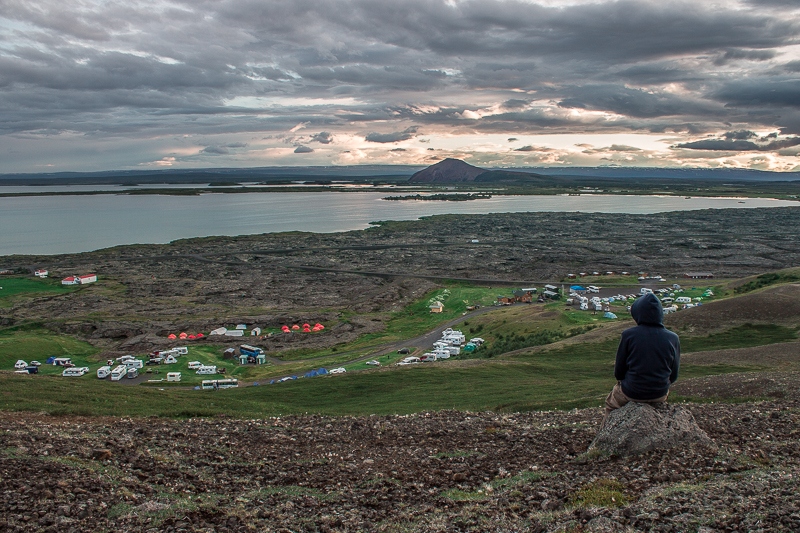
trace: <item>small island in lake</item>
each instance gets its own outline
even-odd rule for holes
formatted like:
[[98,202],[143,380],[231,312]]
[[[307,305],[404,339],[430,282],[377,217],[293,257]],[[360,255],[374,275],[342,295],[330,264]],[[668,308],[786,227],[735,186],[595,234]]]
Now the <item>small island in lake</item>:
[[438,193],[436,194],[425,195],[419,194],[400,196],[391,196],[382,198],[385,200],[399,201],[400,200],[415,200],[438,201],[465,201],[483,199],[488,199],[492,198],[492,195],[487,193]]

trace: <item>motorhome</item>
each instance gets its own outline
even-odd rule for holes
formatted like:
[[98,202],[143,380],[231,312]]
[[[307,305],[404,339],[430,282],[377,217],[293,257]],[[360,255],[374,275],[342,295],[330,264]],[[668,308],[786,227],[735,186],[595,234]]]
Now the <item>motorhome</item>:
[[653,290],[649,288],[643,287],[641,288],[640,289],[640,295],[651,294],[653,294]]
[[689,297],[684,296],[680,296],[676,298],[675,299],[675,303],[683,304],[687,304],[691,303],[691,298]]
[[65,368],[62,372],[62,376],[67,377],[79,377],[84,375],[88,371],[88,367],[73,367],[71,368]]
[[420,361],[424,363],[425,362],[434,362],[437,360],[437,356],[433,353],[426,353],[421,356],[420,357]]
[[129,368],[141,369],[145,366],[144,365],[143,361],[139,359],[129,359],[123,362],[123,364]]
[[216,374],[217,372],[217,367],[212,365],[210,366],[206,366],[205,365],[198,367],[196,370],[196,374],[201,375],[209,375]]
[[181,380],[181,372],[170,372],[168,373],[167,374],[167,381],[170,382],[180,382]]
[[133,379],[139,376],[138,368],[134,367],[127,367],[126,377],[130,379]]
[[179,346],[181,347],[176,347],[172,349],[172,352],[178,355],[187,355],[188,353],[188,347],[184,346]]
[[227,379],[211,380],[203,380],[201,384],[202,390],[214,390],[238,387],[238,380],[234,378],[225,378]]
[[111,378],[111,381],[119,381],[127,375],[128,368],[123,365],[119,365],[113,369],[110,374]]
[[100,379],[104,379],[111,375],[111,367],[109,366],[103,366],[97,369],[97,377]]
[[187,364],[189,369],[193,370],[197,370],[199,368],[203,366],[203,364],[199,361],[192,361]]
[[433,351],[433,353],[437,359],[449,359],[451,355],[450,351],[446,349],[437,349]]

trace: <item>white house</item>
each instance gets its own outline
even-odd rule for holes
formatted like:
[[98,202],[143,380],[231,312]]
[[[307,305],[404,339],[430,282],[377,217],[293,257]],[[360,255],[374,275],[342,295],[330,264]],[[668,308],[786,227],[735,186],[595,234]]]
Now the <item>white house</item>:
[[61,282],[62,285],[76,285],[80,283],[77,277],[73,276],[68,276],[70,277],[63,278]]
[[47,278],[49,274],[48,270],[44,269],[36,269],[34,273],[35,276],[41,278]]
[[97,281],[97,275],[95,274],[88,274],[86,275],[78,276],[78,283],[83,284],[87,284],[92,283]]

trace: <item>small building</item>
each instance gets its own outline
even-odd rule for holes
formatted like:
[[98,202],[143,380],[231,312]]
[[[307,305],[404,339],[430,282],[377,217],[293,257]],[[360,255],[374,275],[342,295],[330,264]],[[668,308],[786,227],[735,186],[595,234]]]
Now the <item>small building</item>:
[[442,313],[444,308],[443,304],[441,302],[437,301],[435,302],[429,306],[431,314],[432,313]]
[[33,272],[35,276],[43,279],[48,277],[49,273],[48,270],[44,269],[38,269]]
[[247,328],[246,324],[237,324],[235,327],[236,330],[246,330]]
[[509,296],[499,295],[497,298],[497,302],[502,305],[510,305],[515,302],[513,296]]
[[261,328],[259,327],[255,327],[251,330],[250,335],[253,336],[260,336],[262,332]]
[[687,272],[683,274],[683,278],[694,279],[710,279],[714,278],[713,273],[709,272]]
[[86,284],[93,283],[97,281],[97,275],[95,274],[85,274],[87,275],[82,275],[77,277],[79,285],[80,284]]
[[73,276],[68,276],[70,277],[63,278],[61,282],[62,285],[77,285],[80,283],[77,277]]
[[553,285],[548,284],[543,287],[548,291],[558,292],[558,287]]
[[542,293],[544,297],[550,299],[559,299],[559,295],[556,291],[546,290]]
[[514,301],[522,303],[531,303],[533,298],[533,294],[530,290],[520,289],[513,292]]

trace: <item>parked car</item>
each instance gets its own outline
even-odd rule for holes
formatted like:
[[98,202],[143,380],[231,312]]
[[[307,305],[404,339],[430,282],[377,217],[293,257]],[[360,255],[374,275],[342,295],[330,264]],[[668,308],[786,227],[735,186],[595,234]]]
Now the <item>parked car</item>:
[[375,360],[371,360],[366,362],[367,365],[378,366],[382,365],[381,364],[379,361]]
[[409,354],[410,352],[409,348],[408,348],[405,347],[400,349],[396,352],[399,354]]
[[41,366],[41,363],[38,361],[34,360],[30,362],[31,367],[32,366]]

